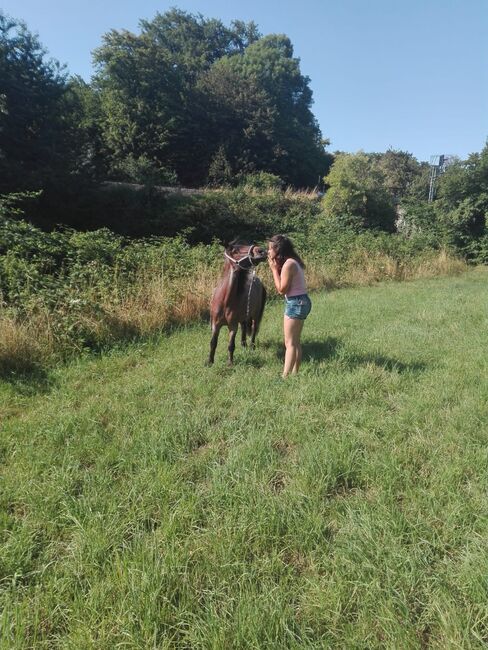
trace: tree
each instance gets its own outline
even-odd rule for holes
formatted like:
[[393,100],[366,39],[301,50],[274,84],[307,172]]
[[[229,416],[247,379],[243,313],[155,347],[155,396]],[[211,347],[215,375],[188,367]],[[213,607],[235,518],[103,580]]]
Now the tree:
[[324,180],[329,187],[323,200],[324,211],[327,218],[335,220],[344,225],[357,228],[376,228],[388,231],[394,231],[396,215],[392,198],[384,186],[383,177],[374,164],[371,157],[363,152],[359,152],[355,154],[341,154],[337,156],[329,173]]
[[317,176],[326,172],[330,159],[325,152],[319,128],[311,112],[312,96],[308,78],[302,75],[288,37],[273,35],[262,38],[255,24],[236,21],[228,29],[219,20],[202,18],[174,9],[164,14],[159,14],[151,21],[141,21],[141,34],[113,31],[105,35],[102,46],[95,52],[96,73],[95,84],[101,98],[103,136],[113,173],[120,168],[125,158],[146,156],[162,167],[174,169],[183,184],[200,184],[205,182],[220,150],[225,150],[225,157],[235,173],[267,170],[296,185],[316,184]]
[[178,99],[181,87],[179,71],[174,68],[166,51],[159,48],[145,35],[136,36],[128,32],[120,32],[113,30],[104,36],[104,44],[95,53],[95,62],[98,67],[98,74],[95,80],[95,87],[100,96],[102,136],[110,168],[114,170],[129,157],[136,159],[143,155],[161,162],[166,161],[169,145],[171,123],[178,110]]
[[45,51],[34,34],[30,33],[24,23],[13,20],[0,12],[0,96],[2,98],[0,116],[0,192],[42,188],[53,173],[59,173],[66,165],[65,156],[67,148],[66,134],[63,123],[62,104],[66,86],[66,74],[57,62],[45,58]]
[[233,176],[231,165],[228,161],[224,147],[221,145],[217,151],[210,164],[208,175],[208,180],[212,185],[221,186],[230,184]]
[[430,165],[426,162],[421,162],[419,165],[419,170],[410,183],[406,193],[402,200],[406,200],[409,202],[414,202],[423,203],[427,201],[429,194],[430,176],[431,172]]
[[43,190],[30,211],[31,216],[39,216],[43,212],[51,212],[50,218],[57,220],[59,215],[65,215],[73,201],[80,193],[80,184],[97,176],[102,166],[102,158],[97,148],[94,121],[90,129],[87,108],[89,101],[93,101],[91,88],[79,79],[69,79],[65,70],[54,60],[46,58],[46,53],[36,36],[29,32],[24,23],[11,19],[0,13],[0,192],[5,193]]
[[383,183],[385,188],[392,197],[395,202],[399,202],[408,194],[411,187],[414,182],[421,174],[421,165],[413,155],[407,152],[396,150],[390,148],[384,153],[378,154],[374,154],[373,159],[374,164],[383,177]]
[[[289,38],[283,35],[269,35],[251,44],[241,56],[228,57],[219,62],[220,72],[234,79],[234,84],[252,89],[255,103],[259,103],[262,108],[251,128],[244,130],[243,160],[238,161],[238,166],[268,171],[279,176],[289,183],[299,186],[315,185],[318,177],[326,172],[332,159],[325,151],[324,143],[319,127],[311,111],[312,92],[309,86],[310,79],[300,73],[299,60],[293,57],[293,48]],[[235,114],[240,113],[235,93],[227,95],[227,104]]]
[[76,160],[76,171],[85,177],[93,179],[106,178],[107,168],[101,130],[101,107],[100,96],[93,87],[77,75],[68,79],[63,99],[63,108],[64,124],[68,139],[71,144],[73,156]]
[[214,158],[220,150],[225,149],[227,159],[236,173],[247,173],[262,169],[269,169],[273,166],[274,126],[275,109],[269,96],[254,78],[244,79],[237,68],[231,65],[229,58],[224,58],[214,64],[208,72],[202,76],[199,86],[207,104],[206,119],[207,146],[210,153],[215,151]]
[[209,20],[174,9],[164,14],[159,14],[151,21],[141,21],[141,34],[113,30],[104,36],[103,45],[94,53],[97,72],[95,83],[101,95],[103,135],[113,171],[117,169],[126,157],[146,156],[164,168],[174,169],[183,184],[203,183],[206,179],[210,162],[218,147],[211,141],[211,122],[208,115],[208,102],[197,82],[221,56],[239,53],[258,36],[256,25],[237,22],[230,30],[217,20]]
[[488,142],[480,153],[473,153],[464,161],[459,160],[450,165],[445,172],[439,179],[437,198],[434,203],[438,219],[445,224],[450,231],[456,244],[462,244],[473,237],[478,237],[486,232],[486,227],[488,216]]

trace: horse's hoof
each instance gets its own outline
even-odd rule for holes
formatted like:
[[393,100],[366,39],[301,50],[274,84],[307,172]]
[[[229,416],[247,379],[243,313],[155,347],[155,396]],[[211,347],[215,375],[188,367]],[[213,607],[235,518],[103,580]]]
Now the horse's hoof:
[[207,360],[204,365],[206,366],[204,367],[211,367],[213,365],[213,361],[209,360]]

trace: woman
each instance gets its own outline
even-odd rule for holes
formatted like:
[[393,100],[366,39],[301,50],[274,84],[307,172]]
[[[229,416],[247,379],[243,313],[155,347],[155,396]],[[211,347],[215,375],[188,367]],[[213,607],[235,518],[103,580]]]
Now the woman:
[[302,350],[300,340],[304,322],[311,310],[311,302],[307,292],[304,271],[305,265],[295,250],[293,245],[289,238],[283,235],[275,235],[269,241],[268,260],[273,276],[276,289],[278,293],[285,296],[284,329],[284,337],[286,352],[283,373],[283,378],[298,372],[302,357]]

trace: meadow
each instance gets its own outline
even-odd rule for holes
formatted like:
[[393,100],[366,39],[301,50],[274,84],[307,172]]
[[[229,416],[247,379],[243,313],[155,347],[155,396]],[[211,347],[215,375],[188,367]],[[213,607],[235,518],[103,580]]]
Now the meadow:
[[218,346],[215,367],[204,368],[209,342],[209,325],[197,322],[164,334],[45,368],[24,376],[7,376],[0,385],[0,649],[138,648],[356,648],[485,648],[488,642],[488,503],[487,499],[488,443],[487,269],[481,267],[458,275],[313,293],[313,310],[304,330],[304,362],[300,376],[282,380],[281,303],[268,305],[255,351],[237,349],[235,367],[227,369],[224,336]]

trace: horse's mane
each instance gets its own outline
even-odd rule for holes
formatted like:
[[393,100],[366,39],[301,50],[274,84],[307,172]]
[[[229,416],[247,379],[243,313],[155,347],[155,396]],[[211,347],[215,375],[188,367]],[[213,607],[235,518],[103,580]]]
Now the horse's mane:
[[229,246],[250,246],[255,245],[255,241],[244,238],[239,237],[229,242]]

